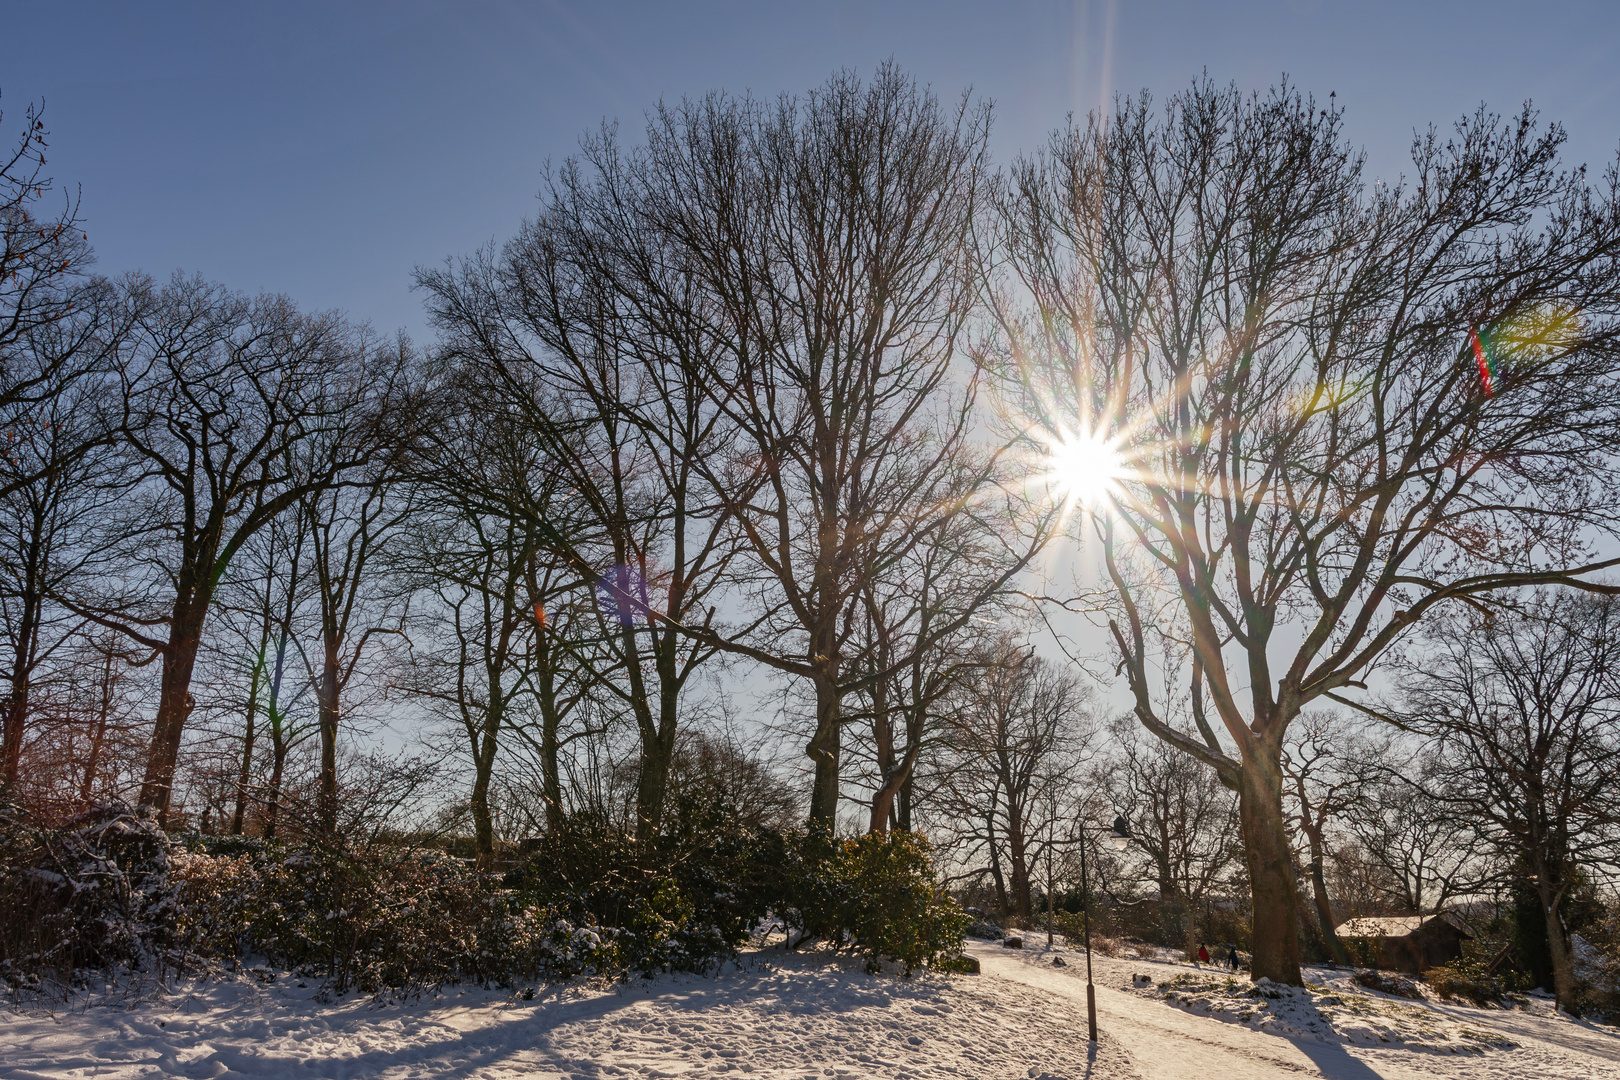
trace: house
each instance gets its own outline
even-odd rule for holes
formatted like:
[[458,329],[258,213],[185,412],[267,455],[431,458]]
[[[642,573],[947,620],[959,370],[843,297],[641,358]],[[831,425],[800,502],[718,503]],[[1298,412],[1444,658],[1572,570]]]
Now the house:
[[[1456,915],[1448,912],[1425,916],[1367,917],[1348,920],[1336,928],[1336,934],[1359,960],[1369,960],[1381,968],[1419,974],[1432,967],[1448,964],[1461,957],[1463,941],[1474,937]],[[1366,949],[1357,949],[1351,939],[1360,939],[1368,944]]]

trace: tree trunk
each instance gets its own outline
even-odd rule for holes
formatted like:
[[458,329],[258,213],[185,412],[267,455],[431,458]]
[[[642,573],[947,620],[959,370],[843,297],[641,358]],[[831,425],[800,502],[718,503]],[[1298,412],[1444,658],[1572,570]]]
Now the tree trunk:
[[1008,853],[1010,865],[1010,887],[1016,914],[1021,920],[1028,920],[1032,913],[1030,876],[1027,861],[1027,846],[1019,822],[1019,816],[1009,805],[1009,828],[1007,832]]
[[241,734],[241,764],[237,770],[237,804],[230,815],[230,836],[240,836],[248,821],[248,785],[253,779],[253,759],[254,725],[259,713],[259,678],[264,670],[264,652],[261,648],[258,661],[254,661],[253,674],[248,679],[248,704],[245,728]]
[[18,671],[13,674],[11,691],[5,703],[3,745],[0,745],[0,782],[8,786],[16,783],[19,777],[24,721],[27,709],[28,690],[26,673]]
[[[1557,868],[1544,867],[1538,875],[1536,890],[1546,927],[1552,974],[1553,988],[1558,1008],[1573,1014],[1576,992],[1572,942],[1563,922],[1560,911],[1563,892],[1562,875]],[[1555,874],[1560,880],[1551,880]]]
[[95,725],[92,730],[90,750],[80,791],[80,804],[88,806],[92,797],[105,742],[106,731],[109,725],[112,706],[113,682],[112,675],[113,653],[109,650],[103,655],[103,667]]
[[1345,947],[1338,937],[1325,882],[1324,870],[1325,852],[1319,829],[1306,828],[1311,856],[1310,869],[1315,913],[1322,939],[1331,952],[1335,961],[1342,966],[1351,966],[1351,959]]
[[256,715],[261,682],[265,666],[265,649],[268,643],[267,630],[261,641],[260,651],[250,674],[249,696],[246,704],[243,752],[238,772],[234,808],[229,831],[230,835],[243,835],[253,755],[256,738]]
[[[671,631],[662,649],[658,649],[655,659],[659,675],[658,716],[653,718],[650,707],[637,715],[642,724],[641,756],[637,790],[638,841],[646,842],[655,839],[661,826],[676,732],[679,689],[675,667],[678,642]],[[640,700],[646,702],[644,685],[640,692]]]
[[565,820],[559,760],[561,716],[557,706],[554,677],[549,667],[543,667],[541,673],[540,699],[541,721],[540,750],[545,823],[548,834],[556,835],[564,828]]
[[1253,756],[1244,759],[1240,776],[1240,817],[1253,900],[1252,975],[1287,985],[1302,985],[1298,931],[1296,919],[1297,899],[1292,856],[1283,813],[1280,755],[1257,740]]
[[209,602],[206,590],[196,590],[189,598],[176,600],[168,644],[164,651],[158,708],[150,750],[139,798],[140,805],[154,809],[160,827],[167,828],[177,759],[184,726],[194,703],[189,688],[201,640],[201,633]]
[[328,633],[324,640],[322,672],[317,686],[318,712],[321,747],[321,764],[319,780],[317,820],[321,834],[329,839],[336,835],[338,799],[336,775],[336,746],[340,712],[340,641]]
[[[917,756],[915,748],[909,748],[905,757],[898,765],[890,765],[882,783],[873,796],[869,831],[880,833],[886,832],[892,815],[897,828],[910,831],[910,784]],[[900,801],[900,810],[896,814],[895,807],[897,797]]]
[[255,710],[251,701],[246,713],[242,756],[238,771],[233,811],[228,835],[242,835],[245,828],[245,820],[253,754],[255,747]]
[[275,739],[273,745],[273,759],[272,770],[267,789],[264,825],[262,834],[264,839],[274,839],[278,828],[282,785],[285,761],[290,748],[280,739]]
[[476,861],[478,868],[485,871],[493,869],[496,854],[492,819],[488,796],[498,741],[498,733],[504,704],[493,702],[486,715],[480,742],[475,746],[475,779],[469,805],[474,824]]
[[809,824],[835,828],[839,796],[841,737],[841,695],[836,684],[836,671],[824,670],[815,679],[817,730],[806,746],[806,753],[816,765],[809,816]]
[[999,852],[996,842],[993,828],[987,820],[989,831],[987,844],[990,861],[990,869],[997,896],[998,910],[1004,918],[1012,913]]
[[24,729],[28,708],[34,636],[38,633],[35,606],[31,598],[26,598],[20,626],[18,630],[16,651],[10,681],[10,691],[5,702],[3,739],[0,743],[0,781],[9,786],[16,783],[20,774],[20,763]]

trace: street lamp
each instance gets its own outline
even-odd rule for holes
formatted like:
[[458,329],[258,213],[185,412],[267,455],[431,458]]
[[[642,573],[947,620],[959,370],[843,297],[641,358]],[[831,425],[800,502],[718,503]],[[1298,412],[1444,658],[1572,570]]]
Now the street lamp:
[[[1087,977],[1086,990],[1089,1040],[1095,1044],[1098,1040],[1089,920],[1089,881],[1086,857],[1085,824],[1082,819],[1080,840],[1082,885],[1082,915]],[[1124,851],[1132,838],[1126,818],[1122,814],[1116,815],[1109,838],[1117,851]]]

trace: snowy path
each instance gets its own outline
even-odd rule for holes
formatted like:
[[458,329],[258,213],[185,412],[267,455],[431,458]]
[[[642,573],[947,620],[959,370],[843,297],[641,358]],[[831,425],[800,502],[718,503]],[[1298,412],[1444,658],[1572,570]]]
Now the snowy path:
[[[1285,1038],[1190,1014],[1125,990],[1133,971],[1151,972],[1159,980],[1172,965],[1097,957],[1094,962],[1099,1031],[1104,1041],[1116,1040],[1141,1080],[1271,1080],[1277,1078],[1323,1077],[1327,1080],[1473,1080],[1521,1080],[1532,1077],[1566,1080],[1620,1080],[1620,1038],[1606,1030],[1554,1015],[1476,1010],[1460,1006],[1434,1005],[1435,1010],[1478,1027],[1494,1028],[1520,1044],[1518,1049],[1473,1056],[1446,1056],[1408,1049],[1363,1048],[1305,1038]],[[1074,1001],[1083,1015],[1085,996],[1084,956],[1066,948],[1055,950],[1070,966],[1055,969],[1045,948],[1016,951],[973,941],[968,950],[980,959],[986,976],[1041,990]]]

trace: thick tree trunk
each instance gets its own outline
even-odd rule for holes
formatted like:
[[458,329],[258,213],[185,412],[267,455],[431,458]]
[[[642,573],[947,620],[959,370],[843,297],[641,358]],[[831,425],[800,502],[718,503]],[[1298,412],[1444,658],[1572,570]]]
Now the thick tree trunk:
[[168,645],[164,650],[159,702],[152,741],[139,798],[140,804],[155,810],[160,827],[167,827],[177,761],[184,727],[194,703],[189,689],[201,640],[201,633],[209,602],[205,590],[199,590],[187,599],[177,601],[174,608]]
[[336,749],[338,728],[340,720],[340,641],[328,635],[323,643],[323,657],[322,672],[317,686],[318,716],[321,746],[321,767],[319,776],[317,818],[321,834],[328,838],[335,836],[337,829],[338,794],[336,772]]
[[839,796],[841,737],[841,697],[836,682],[836,672],[826,671],[815,678],[817,728],[814,736],[806,745],[806,753],[816,765],[809,817],[809,824],[835,828]]
[[1245,758],[1240,777],[1240,817],[1253,900],[1252,976],[1288,985],[1303,985],[1296,914],[1298,900],[1293,871],[1293,862],[1282,806],[1282,773],[1279,754],[1257,742],[1253,756]]
[[1538,875],[1537,894],[1545,923],[1552,971],[1553,988],[1558,1008],[1568,1011],[1573,1011],[1576,998],[1576,990],[1572,942],[1561,917],[1562,883],[1558,869],[1544,867]]
[[1030,874],[1027,859],[1027,843],[1019,823],[1021,816],[1009,805],[1009,818],[1010,826],[1006,833],[1010,868],[1010,889],[1016,915],[1023,920],[1028,920],[1032,914]]

